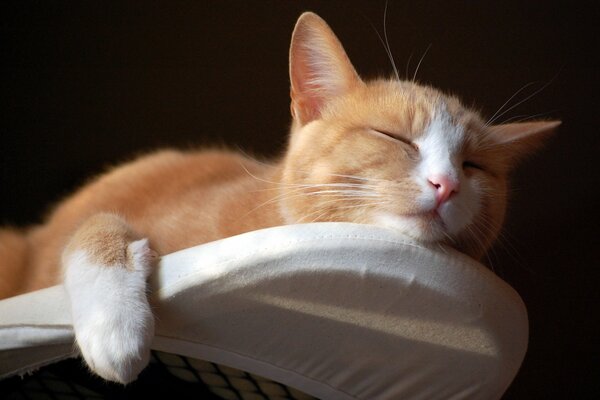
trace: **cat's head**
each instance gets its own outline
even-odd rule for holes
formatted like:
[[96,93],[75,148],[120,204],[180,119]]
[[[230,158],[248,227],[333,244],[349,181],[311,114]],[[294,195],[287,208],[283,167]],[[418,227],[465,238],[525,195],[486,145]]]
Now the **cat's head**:
[[476,258],[481,257],[499,233],[505,215],[507,188],[507,175],[520,158],[533,150],[560,123],[556,121],[541,121],[490,126],[475,112],[466,108],[454,97],[443,94],[437,90],[408,81],[388,80],[363,81],[356,72],[339,41],[325,22],[314,13],[305,13],[299,18],[293,34],[290,52],[291,104],[293,123],[289,146],[284,163],[282,194],[280,200],[281,210],[288,223],[320,221],[343,221],[373,224],[390,227],[421,241],[448,243]]

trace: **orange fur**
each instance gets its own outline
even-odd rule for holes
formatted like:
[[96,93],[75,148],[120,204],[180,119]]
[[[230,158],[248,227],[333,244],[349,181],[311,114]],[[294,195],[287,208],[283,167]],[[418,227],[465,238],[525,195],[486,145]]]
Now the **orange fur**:
[[28,256],[29,248],[26,237],[22,232],[12,229],[0,229],[0,298],[12,296],[28,290],[24,286],[28,279]]
[[64,251],[65,256],[80,248],[84,248],[90,261],[98,265],[113,266],[131,266],[130,257],[127,250],[127,245],[138,238],[129,228],[124,220],[116,215],[105,213],[101,213],[88,218],[83,225],[79,227],[70,240]]
[[[272,175],[272,170],[237,154],[219,151],[191,152],[165,150],[142,158],[117,168],[93,181],[58,206],[45,224],[31,229],[29,233],[30,243],[30,261],[26,266],[31,272],[21,291],[25,292],[56,284],[61,278],[60,263],[61,253],[73,235],[84,222],[102,212],[113,212],[123,217],[135,231],[150,239],[154,249],[160,254],[165,254],[198,244],[262,227],[273,226],[281,223],[276,212],[270,213],[274,206],[268,205],[245,217],[237,219],[261,201],[268,201],[269,193],[260,191],[265,185],[249,176],[247,171],[268,177]],[[83,226],[84,231],[77,233],[87,245],[92,238]],[[117,224],[111,230],[120,229]],[[93,225],[85,224],[93,230]]]
[[[530,122],[524,130],[516,123],[506,128],[488,127],[476,113],[463,107],[456,98],[444,95],[432,88],[394,80],[363,81],[354,70],[341,45],[326,23],[314,14],[306,13],[300,18],[293,35],[290,57],[290,68],[293,124],[288,149],[279,162],[264,164],[232,152],[222,151],[186,151],[165,150],[146,156],[117,168],[91,182],[60,204],[43,225],[32,227],[24,237],[9,231],[0,231],[0,298],[52,285],[60,281],[60,257],[70,240],[69,250],[87,248],[96,261],[109,265],[123,260],[124,245],[140,235],[149,239],[153,249],[162,254],[248,231],[289,223],[323,221],[373,222],[373,213],[383,210],[396,216],[419,212],[415,198],[420,190],[411,175],[419,161],[419,150],[413,143],[431,122],[437,108],[443,104],[455,125],[464,128],[466,137],[460,150],[462,158],[484,166],[484,170],[464,170],[465,177],[477,180],[484,189],[481,200],[482,209],[467,229],[448,240],[450,244],[478,259],[498,235],[504,216],[508,175],[515,158],[540,141],[542,136],[557,125],[552,122]],[[337,187],[357,187],[364,180],[379,200],[335,192]],[[107,211],[121,217],[107,217]]]

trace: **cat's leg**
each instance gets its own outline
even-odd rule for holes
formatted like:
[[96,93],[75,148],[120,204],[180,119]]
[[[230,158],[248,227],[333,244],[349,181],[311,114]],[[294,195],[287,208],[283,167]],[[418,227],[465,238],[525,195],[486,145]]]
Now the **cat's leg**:
[[157,254],[149,248],[147,239],[139,239],[122,218],[112,214],[97,214],[89,219],[76,231],[63,253],[64,283],[70,299],[76,340],[84,359],[92,370],[105,379],[123,383],[131,382],[148,363],[150,354],[150,346],[154,333],[154,320],[147,298],[147,279]]

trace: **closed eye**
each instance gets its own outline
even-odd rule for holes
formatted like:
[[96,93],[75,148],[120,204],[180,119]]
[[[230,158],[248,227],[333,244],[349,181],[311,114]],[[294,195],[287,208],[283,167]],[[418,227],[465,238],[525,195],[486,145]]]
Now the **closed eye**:
[[464,161],[462,165],[463,169],[469,168],[472,169],[484,170],[484,169],[481,165],[471,161],[466,160],[468,161]]
[[409,140],[399,135],[390,133],[386,131],[384,131],[377,129],[372,129],[373,131],[377,133],[388,137],[395,140],[399,141],[412,147],[416,150],[418,150],[418,146],[416,144]]

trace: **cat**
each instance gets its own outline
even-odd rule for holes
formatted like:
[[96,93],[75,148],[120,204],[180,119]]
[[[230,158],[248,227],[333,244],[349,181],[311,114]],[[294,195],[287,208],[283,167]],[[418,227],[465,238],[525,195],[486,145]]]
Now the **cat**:
[[388,227],[421,242],[445,243],[479,260],[500,232],[505,213],[508,174],[522,157],[536,149],[560,122],[542,121],[489,125],[478,113],[461,105],[460,101],[435,89],[399,79],[364,80],[359,77],[335,34],[321,17],[309,12],[300,15],[292,35],[290,50],[291,108],[292,122],[289,144],[282,158],[268,165],[237,153],[218,150],[190,151],[164,150],[141,157],[100,176],[58,205],[44,224],[23,230],[8,228],[0,229],[0,299],[63,282],[71,302],[76,341],[89,368],[105,379],[125,383],[133,381],[148,362],[154,319],[146,297],[146,280],[159,256],[217,239],[272,226],[319,221],[343,221]]

